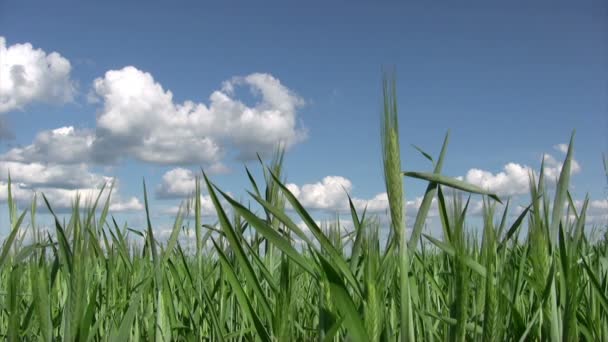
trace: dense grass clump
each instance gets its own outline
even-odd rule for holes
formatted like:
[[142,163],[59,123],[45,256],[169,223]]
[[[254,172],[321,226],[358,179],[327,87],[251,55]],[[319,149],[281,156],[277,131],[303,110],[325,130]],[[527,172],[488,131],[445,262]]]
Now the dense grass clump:
[[[608,340],[608,250],[606,240],[592,242],[587,238],[585,220],[588,198],[578,210],[568,192],[573,138],[554,192],[547,189],[542,169],[537,178],[530,174],[530,205],[510,220],[508,201],[478,187],[441,175],[448,142],[447,134],[437,161],[420,150],[434,164],[431,172],[403,172],[400,158],[395,85],[391,79],[384,83],[384,108],[382,119],[383,164],[391,218],[388,239],[381,239],[379,220],[350,206],[354,229],[345,234],[338,222],[320,226],[285,185],[282,173],[282,152],[264,170],[263,184],[246,171],[251,183],[250,199],[257,209],[237,201],[214,185],[204,174],[197,181],[194,198],[183,206],[176,218],[170,238],[161,243],[155,238],[144,186],[147,226],[139,229],[120,225],[108,213],[110,199],[100,196],[83,210],[77,200],[68,220],[59,220],[52,211],[53,205],[44,199],[55,220],[52,233],[37,229],[35,205],[19,214],[9,190],[10,233],[0,250],[0,336],[11,341],[33,340],[124,341],[219,341],[230,340],[295,341],[377,341],[416,340],[483,341]],[[403,180],[404,175],[429,182],[410,234],[406,234]],[[482,236],[474,235],[466,224],[471,196],[483,196]],[[441,239],[422,234],[433,198],[437,200],[443,235]],[[217,213],[216,222],[206,222],[201,216],[201,182],[209,193]]]

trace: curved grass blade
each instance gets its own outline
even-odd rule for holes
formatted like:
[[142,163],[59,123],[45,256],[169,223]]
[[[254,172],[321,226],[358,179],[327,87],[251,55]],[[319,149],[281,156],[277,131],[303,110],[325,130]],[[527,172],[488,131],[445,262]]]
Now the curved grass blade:
[[333,264],[336,266],[345,277],[348,282],[359,296],[362,297],[362,290],[358,282],[351,271],[349,266],[343,258],[340,252],[338,252],[331,242],[324,234],[310,215],[304,208],[302,205],[286,186],[271,172],[270,172],[275,182],[281,189],[283,193],[294,209],[304,221],[321,246],[329,255]]
[[526,207],[511,226],[503,239],[500,243],[498,247],[498,251],[501,251],[506,245],[506,244],[509,240],[515,233],[518,230],[531,207],[532,207],[533,203],[532,203],[527,207]]
[[267,300],[267,296],[262,289],[259,282],[247,257],[239,240],[236,232],[233,227],[220,203],[213,186],[205,174],[203,175],[209,194],[215,207],[221,227],[239,263],[243,267],[243,271],[247,279],[247,283],[251,285],[252,288],[257,296],[263,310],[267,317],[272,317],[270,306]]
[[485,190],[479,187],[463,181],[453,178],[432,173],[418,172],[406,171],[402,173],[405,176],[424,180],[437,183],[443,185],[456,189],[475,194],[486,195],[491,198],[502,204],[502,202],[499,197],[495,194]]
[[551,225],[549,230],[550,234],[550,239],[552,247],[556,246],[559,227],[560,222],[562,218],[563,209],[566,202],[571,170],[575,132],[573,131],[568,148],[565,160],[562,167],[557,185],[553,206],[553,209],[551,219]]
[[[482,277],[486,278],[486,271],[485,267],[480,264],[469,256],[467,255],[460,255],[460,257],[465,265],[466,265]],[[422,235],[426,238],[439,248],[450,256],[455,257],[457,252],[455,248],[448,243],[440,241],[428,235],[424,234]]]
[[317,276],[309,261],[302,257],[289,242],[279,234],[276,230],[269,226],[266,222],[259,218],[249,210],[220,190],[218,190],[222,195],[232,206],[238,214],[242,216],[245,220],[263,236],[293,260],[297,264],[303,268],[307,272],[314,277]]
[[[437,191],[438,184],[434,182],[430,182],[427,187],[422,201],[417,213],[412,233],[408,244],[408,248],[415,249],[419,241],[421,233],[433,199]],[[440,155],[434,169],[434,174],[440,175],[444,161],[449,139],[450,132],[448,131],[445,136]]]
[[418,146],[414,144],[411,144],[411,146],[424,156],[427,159],[432,163],[434,164],[434,160],[433,160],[432,156],[423,150]]
[[[219,259],[223,267],[227,279],[235,293],[237,299],[245,317],[252,323],[255,328],[258,335],[262,341],[271,341],[270,335],[262,323],[257,313],[253,308],[236,275],[234,270],[220,246],[217,245],[216,241],[212,238],[211,240],[218,254]],[[212,191],[210,186],[209,189]]]
[[365,329],[365,326],[354,303],[347,290],[338,273],[327,259],[318,253],[317,256],[326,275],[329,282],[330,292],[333,300],[333,304],[336,305],[341,313],[348,331],[350,339],[354,341],[369,341],[368,335]]
[[2,247],[2,251],[0,253],[0,271],[3,267],[3,266],[7,259],[10,250],[17,235],[19,231],[20,226],[26,214],[25,210],[16,221],[13,226],[11,232],[7,238],[6,238]]

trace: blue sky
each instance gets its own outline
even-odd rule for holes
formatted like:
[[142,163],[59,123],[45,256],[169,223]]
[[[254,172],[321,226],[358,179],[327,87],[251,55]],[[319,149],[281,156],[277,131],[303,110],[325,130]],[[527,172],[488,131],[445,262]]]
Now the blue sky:
[[[67,203],[75,191],[93,187],[105,177],[116,177],[119,183],[115,208],[118,214],[136,221],[141,217],[141,179],[145,176],[157,214],[171,210],[188,190],[188,171],[213,170],[212,179],[232,194],[243,196],[247,181],[243,167],[255,149],[265,153],[280,139],[290,142],[285,164],[289,181],[303,202],[323,216],[344,206],[344,195],[337,190],[345,186],[360,203],[383,208],[379,126],[382,67],[396,67],[403,169],[425,171],[432,167],[409,144],[415,144],[437,156],[446,129],[452,133],[444,172],[525,201],[525,176],[529,167],[538,170],[543,152],[552,156],[548,163],[558,171],[564,155],[557,146],[566,142],[576,128],[575,157],[577,164],[572,181],[575,198],[582,199],[589,192],[599,221],[608,210],[601,156],[608,148],[608,6],[605,1],[515,1],[501,4],[478,1],[425,3],[419,2],[264,2],[266,7],[245,2],[220,2],[206,6],[197,2],[159,3],[130,2],[0,1],[0,52],[0,137],[0,202],[9,168],[20,184],[23,204],[34,190],[53,194],[59,203]],[[421,195],[426,184],[406,179],[406,196],[411,202]],[[175,120],[180,109],[191,119]],[[193,104],[191,109],[181,107],[187,100]],[[17,76],[26,78],[25,83],[15,82]],[[197,149],[184,148],[186,140]],[[168,219],[168,215],[158,214],[158,220]]]

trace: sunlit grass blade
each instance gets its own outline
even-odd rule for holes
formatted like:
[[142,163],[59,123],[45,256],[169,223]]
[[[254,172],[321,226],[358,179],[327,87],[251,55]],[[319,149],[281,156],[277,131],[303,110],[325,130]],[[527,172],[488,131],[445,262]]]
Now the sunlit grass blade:
[[[434,182],[429,182],[417,213],[408,247],[411,249],[415,249],[419,241],[421,232],[424,227],[425,221],[432,203],[432,201],[435,196],[438,184]],[[440,175],[442,169],[449,140],[449,130],[445,136],[441,151],[437,163],[434,168],[434,174]]]
[[[523,221],[526,217],[529,211],[533,204],[531,204],[523,210],[518,217],[507,231],[504,238],[503,239],[500,243],[498,247],[499,251],[503,249],[511,238],[519,229]],[[504,223],[504,218],[503,221]]]
[[25,210],[14,223],[10,233],[3,243],[1,252],[0,253],[0,271],[6,262],[11,248],[16,237],[19,232],[20,227],[26,214]]
[[321,263],[323,269],[327,277],[333,302],[338,308],[341,313],[348,331],[349,331],[349,338],[354,341],[369,341],[368,333],[365,330],[365,326],[353,301],[339,275],[327,259],[321,255],[317,255]]
[[281,188],[282,192],[290,203],[298,215],[302,218],[304,222],[318,241],[322,249],[327,252],[331,259],[331,261],[336,267],[345,277],[347,281],[353,288],[359,296],[362,296],[362,291],[360,285],[351,271],[349,266],[343,258],[340,252],[338,252],[331,242],[320,229],[317,224],[308,212],[286,186],[272,173],[272,176],[277,185]]
[[212,201],[215,207],[221,227],[238,261],[241,266],[249,284],[256,294],[261,305],[263,311],[267,317],[271,317],[271,311],[265,294],[261,287],[258,279],[242,247],[236,231],[235,231],[218,199],[213,186],[205,174],[203,174],[204,179]]
[[[235,293],[237,299],[243,311],[243,314],[247,320],[249,320],[256,330],[259,338],[263,341],[271,341],[270,335],[268,333],[256,311],[253,308],[237,277],[233,268],[229,262],[221,247],[212,239],[215,248],[226,275],[227,279]],[[210,187],[208,188],[212,191]]]
[[360,255],[362,247],[361,247],[365,231],[365,229],[368,225],[364,223],[366,211],[364,211],[360,221],[351,197],[347,193],[349,203],[349,207],[354,228],[355,236],[352,248],[351,255],[351,259],[350,263],[351,265],[351,269],[355,269]]
[[383,80],[383,106],[381,114],[381,138],[384,178],[389,207],[391,222],[391,227],[395,237],[398,253],[400,309],[400,325],[401,339],[405,341],[415,341],[414,321],[411,300],[409,276],[410,270],[410,265],[407,239],[405,229],[404,195],[401,158],[400,154],[399,129],[397,110],[396,83],[394,75],[385,74]]
[[573,154],[575,132],[573,132],[570,141],[565,160],[562,166],[556,189],[550,226],[550,235],[552,246],[556,246],[559,226],[562,216],[565,202],[566,203],[570,177]]
[[406,171],[402,173],[405,176],[424,180],[436,183],[450,187],[455,189],[460,190],[471,193],[485,195],[495,200],[500,203],[502,203],[500,199],[497,195],[492,193],[477,186],[454,178],[449,177],[431,173]]
[[300,255],[299,252],[292,247],[291,243],[281,236],[278,232],[267,225],[267,223],[262,220],[239,203],[226,194],[220,191],[224,198],[230,203],[237,213],[243,217],[254,228],[274,245],[277,247],[312,276],[316,278],[316,273],[309,261]]

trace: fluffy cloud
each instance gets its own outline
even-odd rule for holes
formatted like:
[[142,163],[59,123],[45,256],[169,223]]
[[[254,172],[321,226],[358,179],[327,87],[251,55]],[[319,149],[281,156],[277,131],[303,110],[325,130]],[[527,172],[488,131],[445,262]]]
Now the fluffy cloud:
[[[100,188],[88,187],[73,189],[67,189],[48,187],[37,187],[33,188],[23,183],[12,183],[11,188],[13,199],[22,206],[29,206],[36,193],[37,195],[37,203],[38,207],[47,208],[43,200],[41,194],[43,193],[47,198],[53,209],[59,211],[63,211],[71,209],[73,204],[78,196],[82,207],[94,200],[99,194]],[[132,197],[124,199],[120,196],[117,185],[115,186],[110,201],[110,210],[113,212],[136,211],[142,210],[143,206],[138,198]],[[0,180],[0,202],[6,202],[8,198],[8,183]],[[102,194],[102,199],[105,201],[109,188],[106,188]]]
[[346,193],[352,191],[352,184],[350,180],[340,176],[325,176],[321,182],[310,184],[306,184],[300,187],[293,183],[287,184],[288,189],[292,192],[305,207],[312,209],[320,209],[334,211],[342,211],[348,209],[348,202]]
[[53,102],[67,102],[72,100],[75,92],[75,84],[70,78],[71,65],[69,61],[56,52],[47,53],[40,49],[36,49],[29,43],[12,45],[7,47],[6,39],[0,35],[0,113],[21,109],[28,104],[36,101]]
[[[11,183],[11,189],[13,200],[20,204],[27,205],[32,201],[34,194],[32,190],[21,183]],[[0,180],[0,203],[7,202],[8,196],[8,183]]]
[[34,187],[39,186],[73,189],[92,186],[95,187],[108,182],[111,178],[90,172],[88,168],[85,164],[64,165],[57,164],[37,163],[27,163],[8,161],[3,161],[0,165],[0,176],[4,178],[10,173],[12,180],[17,183],[24,183]]
[[532,169],[526,166],[514,163],[509,163],[504,166],[504,171],[494,174],[488,171],[477,169],[472,169],[468,171],[465,177],[466,182],[477,185],[484,189],[489,189],[501,196],[508,196],[528,193],[528,186],[529,176]]
[[135,197],[130,197],[129,199],[123,200],[118,199],[111,200],[109,210],[113,212],[137,211],[143,210],[143,206],[139,199]]
[[[494,192],[500,196],[510,196],[526,194],[529,192],[529,178],[532,173],[538,178],[538,173],[530,167],[516,163],[509,163],[504,166],[503,171],[495,174],[489,171],[478,169],[470,169],[464,178],[465,181],[476,185]],[[546,153],[543,158],[545,163],[544,174],[547,180],[550,184],[555,182],[558,178],[563,164],[550,155]],[[581,172],[581,168],[578,162],[573,159],[571,166],[571,173],[574,174]]]
[[195,174],[190,170],[182,168],[175,168],[165,173],[162,178],[162,182],[156,192],[158,198],[175,198],[186,197],[192,194],[195,190]]
[[[256,152],[264,153],[271,152],[279,142],[288,148],[306,137],[305,131],[297,126],[296,111],[303,101],[271,75],[259,73],[232,79],[224,83],[222,89],[213,92],[209,98],[209,105],[190,101],[174,104],[172,91],[165,90],[150,74],[130,66],[119,70],[108,71],[103,78],[97,78],[94,82],[94,94],[103,102],[103,107],[97,118],[97,134],[94,149],[95,160],[106,161],[120,157],[114,153],[119,150],[141,161],[163,164],[191,164],[200,163],[208,165],[217,164],[229,148],[233,148],[239,158],[253,158]],[[261,100],[251,108],[233,97],[235,86],[248,86]]]
[[120,196],[118,183],[114,178],[92,172],[86,164],[76,164],[32,163],[13,161],[1,161],[0,166],[0,202],[6,202],[8,197],[8,180],[9,171],[11,176],[13,197],[19,205],[28,206],[36,193],[38,194],[38,206],[46,207],[39,193],[44,193],[55,210],[63,210],[70,209],[76,197],[80,196],[83,205],[98,195],[101,187],[106,184],[104,198],[109,190],[109,186],[114,182],[114,186],[110,203],[110,209],[115,212],[122,211],[135,211],[143,209],[141,202],[135,197],[124,199]]
[[[552,156],[548,154],[543,155],[545,167],[544,165],[544,173],[547,178],[549,182],[554,182],[558,179],[561,172],[563,163],[557,160]],[[580,172],[581,168],[579,164],[576,160],[572,159],[571,166],[571,174],[575,174]]]
[[[285,185],[307,209],[316,210],[320,210],[328,212],[350,212],[347,193],[351,193],[353,187],[352,183],[349,179],[339,176],[327,176],[318,182],[299,186],[293,183]],[[381,214],[387,213],[389,206],[387,192],[381,192],[369,199],[365,199],[352,197],[353,204],[356,210],[360,212],[366,209],[368,213]],[[417,197],[414,199],[405,202],[405,209],[408,216],[416,213],[422,201],[422,197]],[[431,206],[436,209],[436,203],[434,199]]]
[[[207,172],[218,173],[227,171],[221,160],[231,154],[240,158],[251,158],[257,153],[270,153],[280,143],[288,148],[305,138],[306,132],[296,124],[296,110],[304,102],[272,76],[265,74],[253,74],[224,81],[222,89],[211,93],[209,105],[189,101],[179,104],[174,103],[172,93],[155,81],[152,76],[133,67],[127,67],[120,70],[112,70],[94,81],[92,94],[98,99],[101,106],[94,129],[77,129],[70,126],[39,132],[31,145],[14,148],[1,155],[0,176],[5,177],[9,170],[15,183],[19,185],[15,193],[24,203],[30,200],[34,192],[42,191],[59,207],[68,208],[77,193],[88,193],[94,191],[98,185],[108,181],[108,177],[90,172],[89,168],[92,163],[105,164],[129,157],[146,162],[160,164],[203,164]],[[175,198],[188,196],[194,189],[194,174],[185,168],[176,168],[166,173],[156,195],[161,198]],[[249,106],[234,98],[235,87],[248,86],[259,99],[257,104]],[[122,201],[116,196],[111,208],[120,211],[141,209],[141,204],[135,197]],[[2,93],[2,102],[9,98]]]
[[[92,93],[101,105],[94,130],[75,128],[71,126],[40,132],[31,145],[11,149],[0,158],[13,161],[71,163],[94,162],[100,164],[112,163],[127,157],[149,163],[173,165],[197,164],[205,166],[211,172],[225,172],[226,168],[220,160],[230,156],[245,159],[254,158],[256,153],[266,154],[273,152],[278,144],[283,144],[287,149],[306,138],[306,131],[297,124],[297,108],[303,104],[302,100],[272,75],[256,73],[243,77],[237,77],[225,82],[220,90],[214,91],[209,98],[209,105],[189,101],[175,103],[171,91],[164,89],[150,74],[130,66],[119,70],[112,70],[94,81]],[[250,107],[234,97],[235,87],[248,86],[259,101]]]
[[33,143],[27,146],[14,148],[10,150],[0,157],[4,161],[29,162],[36,162],[45,163],[49,162],[65,164],[83,163],[90,161],[90,152],[95,139],[93,133],[86,130],[76,130],[72,125],[51,130],[43,131],[38,133]]
[[[78,195],[81,200],[81,206],[95,199],[99,194],[100,189],[96,188],[64,189],[54,188],[39,188],[38,192],[44,193],[52,207],[59,210],[70,209]],[[122,199],[117,188],[112,191],[112,196],[110,202],[110,210],[115,212],[122,211],[134,211],[143,210],[143,206],[137,197],[131,197],[125,200]],[[103,190],[102,199],[105,200],[108,190]],[[39,205],[43,204],[39,201]]]
[[372,198],[368,200],[363,200],[357,198],[353,199],[353,204],[357,210],[362,210],[366,209],[368,212],[377,213],[383,212],[387,211],[389,207],[388,200],[388,196],[386,192],[384,192],[376,195]]

